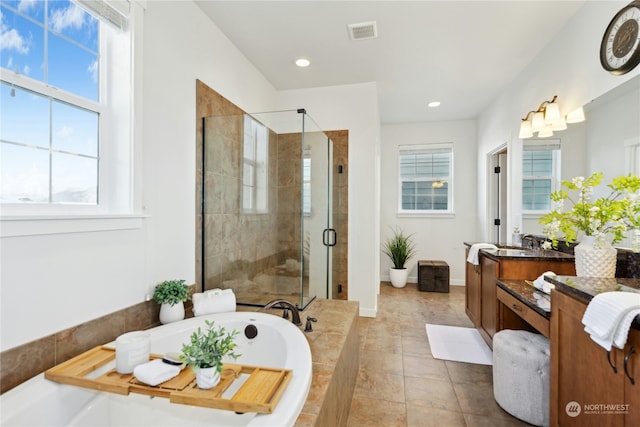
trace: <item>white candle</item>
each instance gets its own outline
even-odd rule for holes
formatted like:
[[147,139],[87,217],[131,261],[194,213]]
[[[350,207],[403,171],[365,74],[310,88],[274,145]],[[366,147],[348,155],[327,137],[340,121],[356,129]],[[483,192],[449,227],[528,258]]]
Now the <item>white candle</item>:
[[131,374],[136,366],[149,361],[150,351],[150,336],[149,332],[141,331],[134,331],[119,336],[116,340],[116,371],[121,374]]

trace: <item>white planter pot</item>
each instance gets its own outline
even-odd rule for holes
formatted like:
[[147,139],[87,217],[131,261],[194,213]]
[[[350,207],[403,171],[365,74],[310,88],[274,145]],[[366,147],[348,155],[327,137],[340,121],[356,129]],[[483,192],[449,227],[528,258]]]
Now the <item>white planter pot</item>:
[[611,278],[615,277],[617,254],[616,249],[607,241],[600,242],[596,243],[594,236],[584,236],[578,245],[574,248],[576,273],[578,277],[596,277]]
[[390,268],[390,280],[393,286],[397,288],[402,288],[406,286],[408,275],[408,269],[406,268],[400,269]]
[[210,368],[199,368],[195,369],[196,382],[197,386],[201,389],[210,389],[216,386],[219,382],[220,378],[220,374],[215,366]]
[[162,324],[166,324],[182,320],[185,318],[185,314],[184,305],[182,301],[181,301],[174,305],[170,305],[165,303],[161,304],[159,319]]

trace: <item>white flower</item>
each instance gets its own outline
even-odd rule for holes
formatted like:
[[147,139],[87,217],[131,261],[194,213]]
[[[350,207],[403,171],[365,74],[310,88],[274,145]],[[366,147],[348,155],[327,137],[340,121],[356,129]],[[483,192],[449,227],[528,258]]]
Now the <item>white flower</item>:
[[552,247],[552,242],[547,240],[545,240],[545,241],[541,243],[541,248],[544,250],[550,250]]
[[572,182],[578,189],[582,188],[583,183],[585,179],[583,176],[580,176],[572,178]]

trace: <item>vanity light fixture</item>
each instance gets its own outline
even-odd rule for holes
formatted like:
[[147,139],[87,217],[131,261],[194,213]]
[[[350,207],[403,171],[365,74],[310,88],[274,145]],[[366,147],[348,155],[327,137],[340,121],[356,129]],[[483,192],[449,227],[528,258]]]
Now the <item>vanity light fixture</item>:
[[530,138],[537,132],[539,138],[544,138],[552,136],[554,131],[558,131],[566,129],[568,120],[565,120],[560,113],[560,107],[557,101],[557,95],[554,95],[551,101],[543,101],[537,110],[533,111],[529,111],[524,119],[522,119],[519,134],[520,139]]
[[311,62],[310,61],[309,59],[301,57],[294,60],[295,65],[301,68],[304,68],[309,66]]

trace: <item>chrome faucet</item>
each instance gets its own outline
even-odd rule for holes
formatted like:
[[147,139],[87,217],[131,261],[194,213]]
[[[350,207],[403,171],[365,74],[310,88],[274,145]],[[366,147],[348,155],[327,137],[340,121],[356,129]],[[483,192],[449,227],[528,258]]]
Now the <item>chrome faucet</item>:
[[540,243],[536,237],[530,234],[523,234],[521,238],[523,246],[524,248],[524,242],[527,241],[529,242],[528,248],[535,249],[540,247]]
[[273,308],[282,308],[286,310],[290,310],[292,314],[292,323],[296,325],[296,326],[300,326],[302,323],[300,319],[299,312],[298,308],[292,303],[286,300],[282,299],[276,299],[271,301],[264,306],[264,311]]

